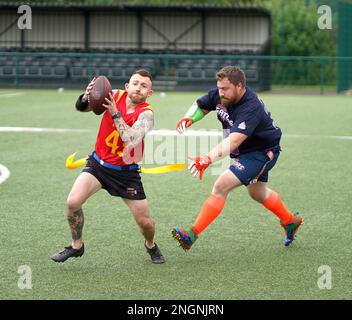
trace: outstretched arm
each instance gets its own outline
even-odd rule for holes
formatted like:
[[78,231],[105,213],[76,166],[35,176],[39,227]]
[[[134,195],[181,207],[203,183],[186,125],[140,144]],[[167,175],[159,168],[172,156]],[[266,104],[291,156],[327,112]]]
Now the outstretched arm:
[[189,109],[185,115],[178,123],[176,127],[176,130],[181,134],[183,134],[186,130],[186,128],[190,127],[192,124],[202,119],[209,111],[210,110],[201,109],[198,105],[196,101],[195,101]]
[[189,167],[193,176],[196,177],[198,173],[201,180],[205,170],[208,166],[214,162],[222,159],[227,156],[233,151],[238,148],[241,144],[247,137],[247,136],[241,133],[235,132],[229,135],[228,137],[223,140],[209,152],[205,155],[192,158],[190,158],[192,161]]
[[206,156],[207,156],[211,159],[211,163],[222,159],[238,148],[247,137],[247,136],[241,133],[236,132],[232,133],[231,133],[228,137],[223,140],[209,152]]

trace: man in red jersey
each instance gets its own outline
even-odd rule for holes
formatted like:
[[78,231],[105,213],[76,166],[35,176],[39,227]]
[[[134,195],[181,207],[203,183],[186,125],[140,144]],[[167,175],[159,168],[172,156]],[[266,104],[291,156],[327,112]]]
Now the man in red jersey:
[[[145,239],[145,247],[151,258],[152,262],[157,264],[164,263],[165,259],[154,241],[155,227],[155,222],[151,219],[147,202],[140,176],[138,162],[142,160],[144,145],[143,139],[148,131],[152,130],[154,123],[154,115],[151,107],[145,100],[152,95],[152,79],[149,72],[142,69],[134,72],[129,81],[125,86],[125,90],[113,90],[103,106],[107,109],[103,115],[94,151],[89,157],[86,166],[76,180],[67,199],[67,215],[72,237],[72,243],[62,251],[52,256],[51,259],[56,262],[63,262],[72,257],[81,257],[84,252],[84,244],[82,240],[82,232],[84,221],[82,206],[86,200],[102,188],[106,190],[113,196],[121,197],[132,213]],[[76,109],[83,112],[93,111],[89,105],[89,94],[95,82],[94,78],[87,87],[85,93],[80,96],[76,103]]]

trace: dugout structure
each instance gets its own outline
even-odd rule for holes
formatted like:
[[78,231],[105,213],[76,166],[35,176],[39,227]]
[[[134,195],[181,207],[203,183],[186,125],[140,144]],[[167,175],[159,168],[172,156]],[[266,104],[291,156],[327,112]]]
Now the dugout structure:
[[[209,85],[214,85],[214,73],[224,65],[232,64],[239,65],[245,70],[249,85],[259,90],[270,90],[270,62],[256,59],[257,55],[270,55],[271,47],[271,13],[264,9],[256,8],[186,5],[159,6],[145,5],[109,5],[103,6],[71,4],[67,5],[39,4],[32,3],[32,30],[19,30],[17,23],[19,16],[17,10],[21,3],[0,3],[0,71],[1,82],[9,82],[18,86],[68,86],[82,86],[92,75],[103,74],[119,82],[125,81],[134,68],[145,67],[152,72],[156,84],[167,83],[169,89],[193,90],[198,89],[207,89]],[[4,54],[19,51],[19,55]]]

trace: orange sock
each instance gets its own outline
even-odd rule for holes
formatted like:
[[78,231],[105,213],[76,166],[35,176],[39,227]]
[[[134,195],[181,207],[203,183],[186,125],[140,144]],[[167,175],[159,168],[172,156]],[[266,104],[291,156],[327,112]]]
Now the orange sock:
[[272,212],[280,219],[282,224],[284,225],[295,222],[295,216],[286,208],[279,195],[274,191],[272,191],[271,195],[262,204],[263,206]]
[[218,198],[212,194],[211,194],[207,200],[204,203],[197,217],[195,223],[190,227],[192,228],[195,235],[197,235],[203,231],[211,222],[215,220],[216,217],[220,214],[224,207],[226,200],[225,198]]

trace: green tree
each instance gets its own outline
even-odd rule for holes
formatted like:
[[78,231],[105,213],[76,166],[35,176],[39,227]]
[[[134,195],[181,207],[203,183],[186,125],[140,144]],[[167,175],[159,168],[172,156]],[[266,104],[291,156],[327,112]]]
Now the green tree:
[[286,1],[280,0],[273,0],[271,8],[273,18],[272,25],[273,55],[286,55],[291,56],[293,55],[302,56],[323,55],[336,56],[337,35],[336,28],[331,30],[322,30],[318,28],[317,23],[319,16],[317,12],[318,6],[317,4],[310,3],[306,6],[307,0]]

